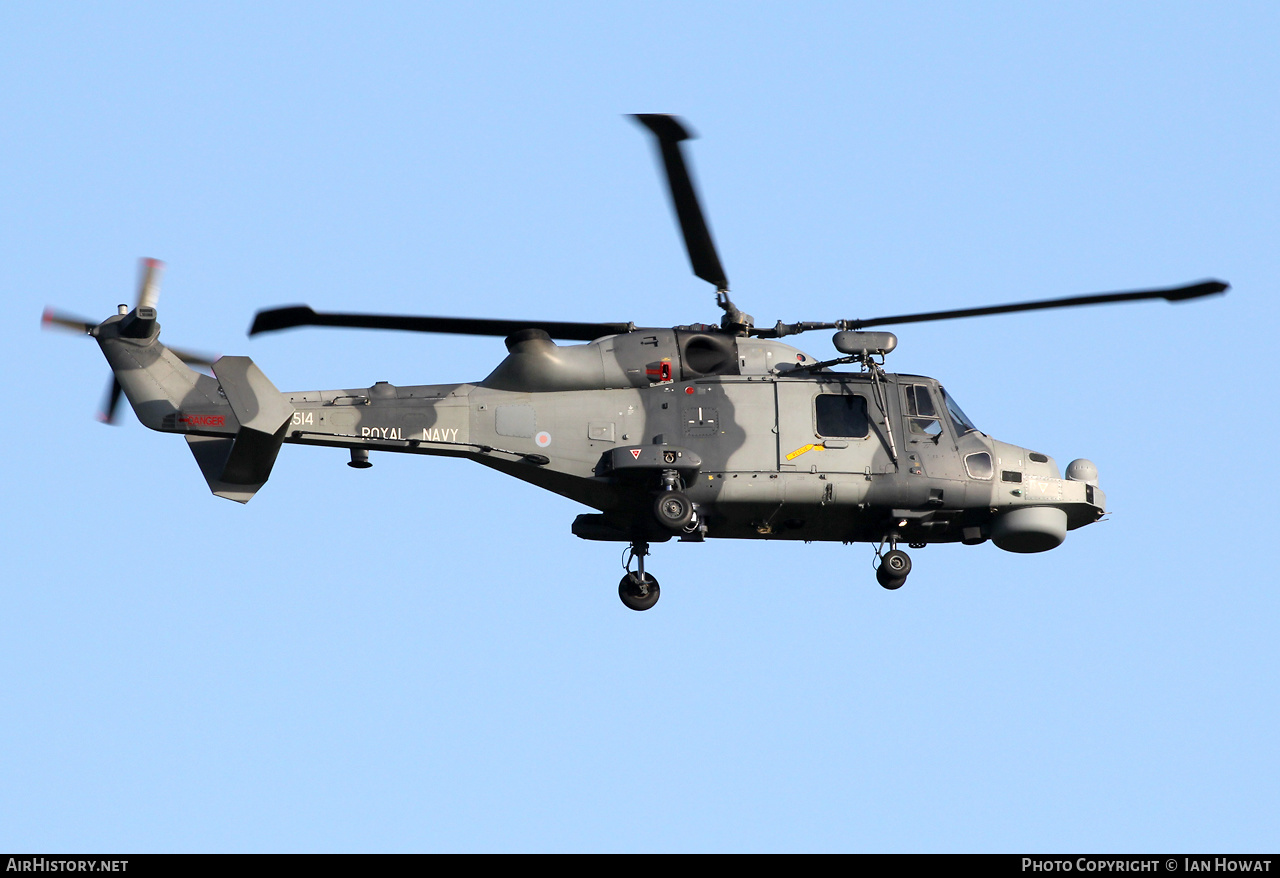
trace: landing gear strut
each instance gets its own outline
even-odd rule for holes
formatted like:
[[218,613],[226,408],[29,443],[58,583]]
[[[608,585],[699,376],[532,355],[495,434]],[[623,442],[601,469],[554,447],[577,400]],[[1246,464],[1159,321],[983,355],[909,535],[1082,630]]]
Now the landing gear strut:
[[[624,555],[624,568],[627,572],[619,583],[619,596],[625,606],[632,610],[641,611],[649,609],[658,601],[660,594],[659,582],[652,576],[644,571],[644,558],[649,552],[648,543],[639,541],[633,542]],[[635,571],[630,570],[633,562],[638,566]]]

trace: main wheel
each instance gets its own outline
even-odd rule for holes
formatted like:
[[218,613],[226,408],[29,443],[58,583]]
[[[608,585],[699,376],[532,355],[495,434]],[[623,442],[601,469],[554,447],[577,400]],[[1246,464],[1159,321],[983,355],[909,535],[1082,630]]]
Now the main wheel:
[[681,531],[689,524],[693,517],[694,511],[692,501],[684,493],[677,491],[664,491],[656,496],[654,506],[655,516],[662,525],[672,531]]
[[658,582],[651,574],[645,573],[642,578],[637,572],[628,572],[619,583],[619,596],[625,606],[632,610],[641,611],[649,609],[655,605],[660,595],[660,590]]
[[892,590],[899,588],[904,584],[912,566],[909,556],[904,552],[895,549],[884,554],[876,571],[877,580],[884,588]]

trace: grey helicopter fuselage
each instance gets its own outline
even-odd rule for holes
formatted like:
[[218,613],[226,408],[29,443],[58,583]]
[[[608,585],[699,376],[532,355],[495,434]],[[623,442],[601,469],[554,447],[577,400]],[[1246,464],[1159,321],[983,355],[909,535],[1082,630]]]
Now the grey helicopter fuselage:
[[[1096,466],[1082,457],[1060,472],[1052,458],[984,435],[932,377],[886,373],[881,364],[898,342],[894,334],[867,328],[1031,311],[1145,301],[1185,302],[1226,292],[1230,285],[1212,278],[1184,285],[894,315],[759,326],[736,305],[683,153],[691,133],[675,115],[635,114],[633,118],[652,134],[693,274],[714,287],[722,323],[639,330],[634,324],[426,315],[351,314],[291,305],[258,311],[247,334],[316,326],[506,337],[507,357],[481,382],[394,387],[382,380],[368,388],[281,393],[247,357],[211,358],[161,345],[155,309],[161,262],[143,259],[137,306],[98,324],[47,307],[41,323],[96,337],[115,374],[101,418],[109,423],[122,392],[148,428],[184,435],[213,494],[246,504],[267,481],[283,443],[348,448],[352,467],[368,467],[372,451],[468,458],[596,509],[576,517],[571,530],[582,539],[628,542],[618,594],[626,607],[644,612],[658,602],[659,582],[644,568],[650,542],[671,540],[740,539],[835,540],[876,544],[876,579],[886,590],[900,589],[911,571],[911,559],[897,544],[992,543],[1013,553],[1045,552],[1107,512]],[[830,328],[839,357],[820,361],[776,339]],[[187,365],[212,365],[212,377]]]
[[[1107,506],[1093,462],[1074,459],[1063,474],[1047,455],[995,440],[978,430],[934,378],[885,372],[881,364],[898,343],[895,335],[871,327],[1148,300],[1183,302],[1224,293],[1229,285],[1214,278],[1183,285],[865,318],[758,325],[735,304],[681,147],[692,135],[678,117],[636,113],[633,118],[652,134],[693,274],[714,287],[721,323],[649,330],[633,324],[316,311],[304,304],[257,311],[248,334],[321,326],[504,337],[509,355],[479,382],[398,387],[382,381],[363,388],[283,393],[246,357],[210,358],[161,345],[155,307],[161,263],[143,259],[137,306],[97,324],[47,308],[41,323],[96,337],[115,374],[102,415],[108,423],[123,392],[144,426],[184,435],[213,494],[244,503],[263,487],[283,443],[348,448],[351,467],[368,467],[370,451],[464,457],[596,509],[577,516],[571,531],[583,539],[629,542],[618,596],[630,610],[648,610],[658,601],[659,583],[644,567],[651,542],[732,538],[876,543],[876,580],[888,591],[903,586],[913,563],[898,543],[985,542],[1019,554],[1052,550],[1074,529],[1101,519]],[[802,333],[833,329],[837,358],[820,361],[778,340]],[[212,365],[213,377],[194,371],[188,364]]]
[[[582,538],[631,542],[725,538],[976,544],[988,539],[1013,552],[1043,551],[1058,546],[1067,531],[1098,520],[1106,508],[1092,463],[1074,461],[1064,478],[1052,458],[993,439],[977,430],[933,378],[884,372],[871,362],[860,371],[832,371],[798,349],[773,339],[738,337],[707,327],[635,330],[582,344],[558,345],[542,330],[528,329],[507,338],[508,355],[488,377],[476,383],[400,386],[379,382],[364,388],[279,393],[247,357],[225,357],[214,364],[215,378],[193,371],[160,343],[153,308],[110,318],[93,331],[140,421],[154,430],[185,434],[214,494],[246,503],[267,479],[281,443],[350,448],[353,466],[366,465],[370,451],[465,457],[598,510],[578,517],[572,531]],[[676,528],[653,513],[653,499],[664,491],[682,491],[693,503],[694,515]]]

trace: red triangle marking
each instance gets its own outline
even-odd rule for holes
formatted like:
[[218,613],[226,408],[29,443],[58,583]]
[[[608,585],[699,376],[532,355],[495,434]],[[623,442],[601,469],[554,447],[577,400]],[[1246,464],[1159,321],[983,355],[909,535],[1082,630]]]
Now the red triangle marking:
[[637,449],[630,449],[630,453],[631,453],[634,459],[638,459],[641,453],[641,449],[635,448]]

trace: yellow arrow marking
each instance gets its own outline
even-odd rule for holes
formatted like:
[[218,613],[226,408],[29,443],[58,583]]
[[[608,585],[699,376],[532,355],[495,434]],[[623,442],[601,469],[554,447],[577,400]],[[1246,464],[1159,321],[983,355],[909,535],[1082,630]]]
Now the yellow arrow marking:
[[808,444],[794,451],[786,456],[786,460],[790,461],[803,454],[811,450],[825,450],[823,445],[819,444]]

